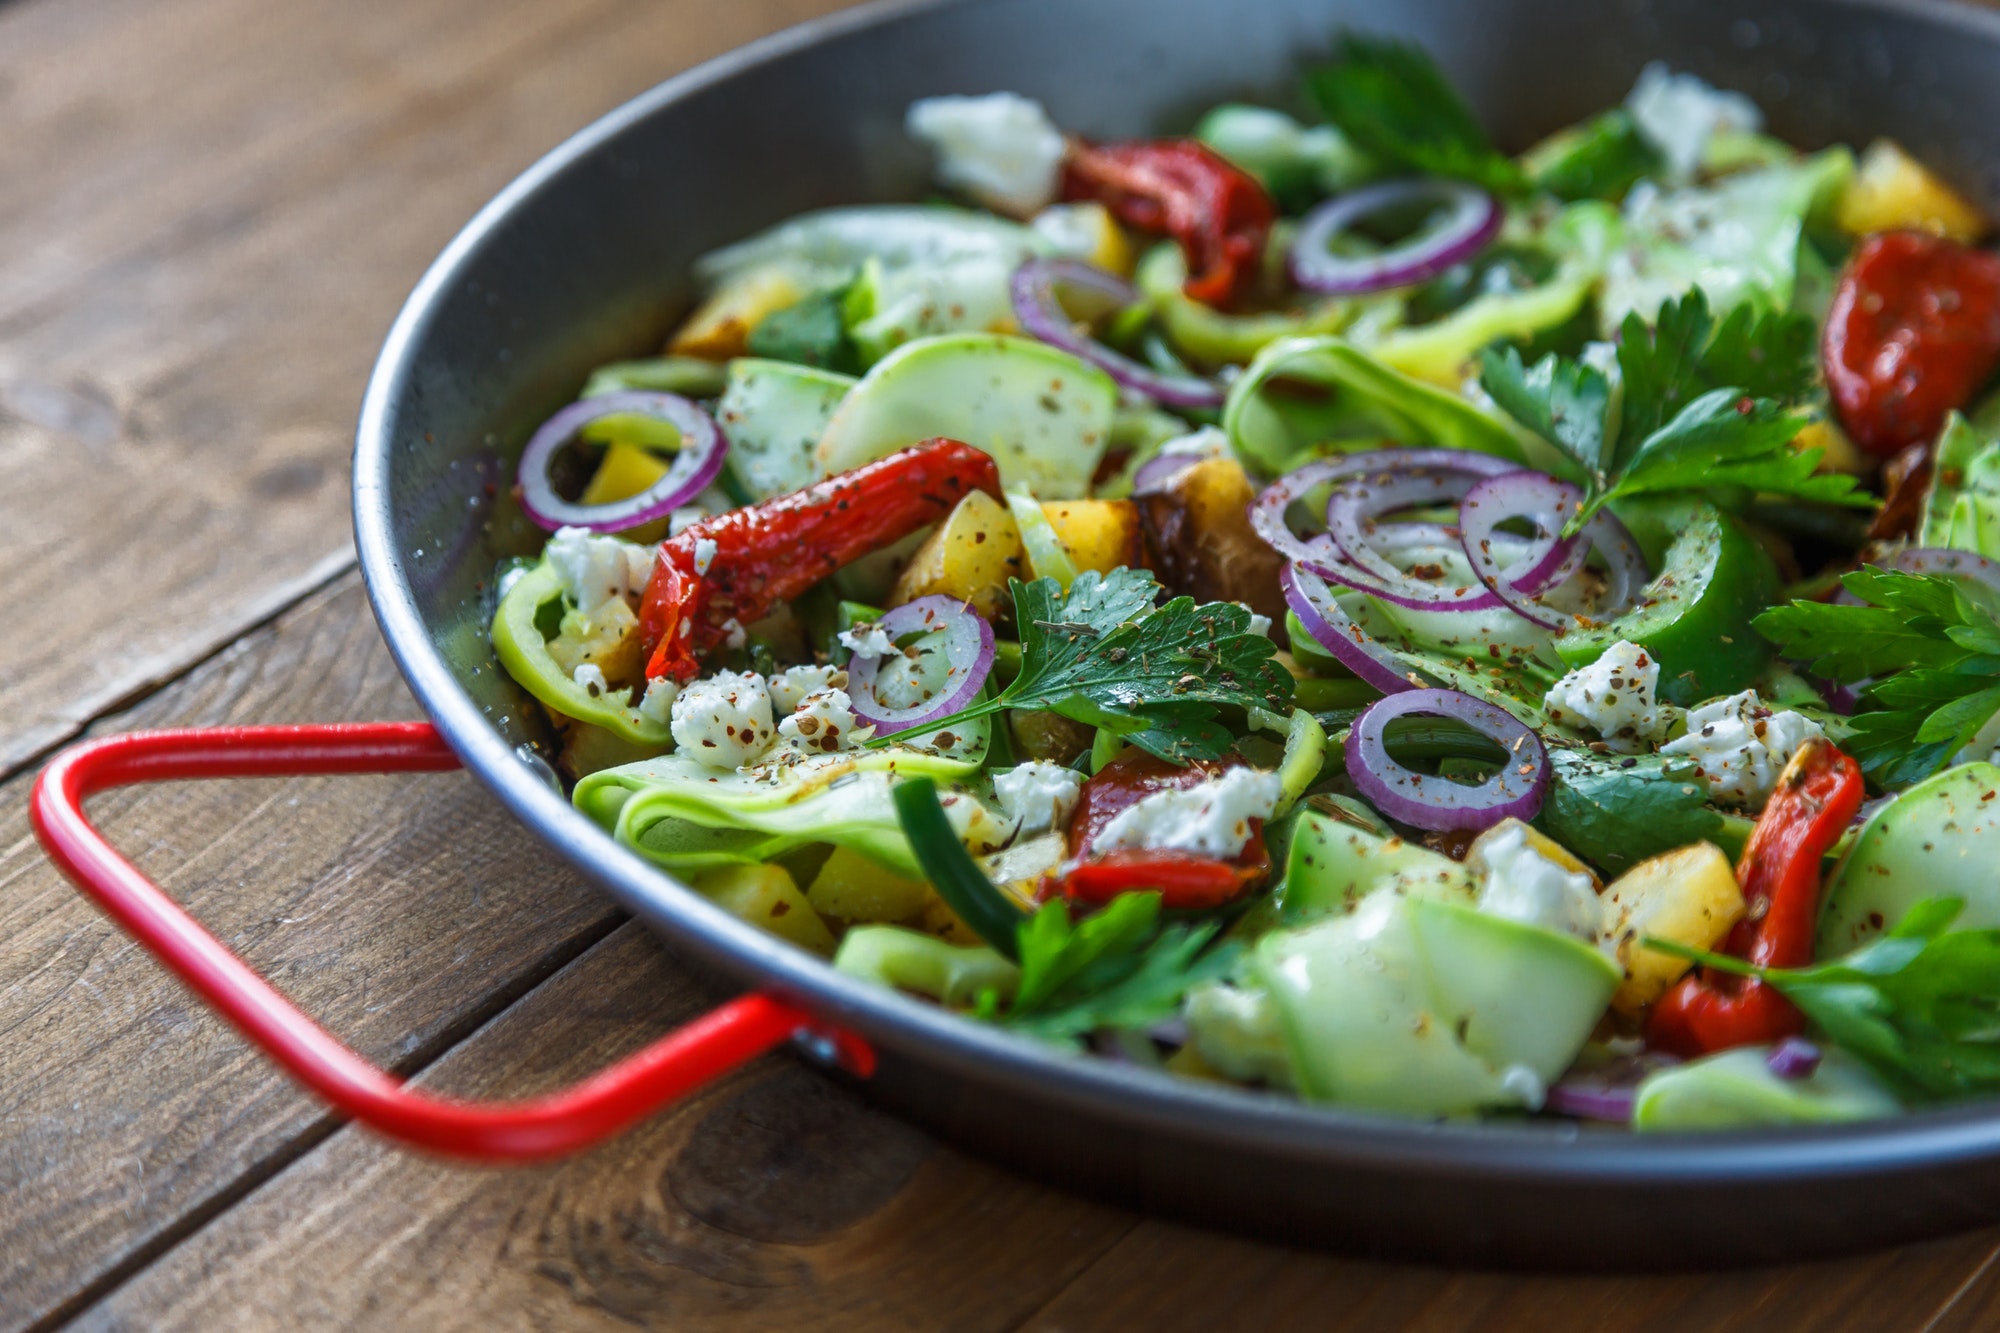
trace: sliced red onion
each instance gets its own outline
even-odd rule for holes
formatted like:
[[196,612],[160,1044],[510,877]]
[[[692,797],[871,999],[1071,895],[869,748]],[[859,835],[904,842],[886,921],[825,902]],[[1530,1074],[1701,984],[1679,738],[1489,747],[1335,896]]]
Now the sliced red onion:
[[[1898,572],[1968,578],[2000,593],[2000,563],[1971,552],[1952,548],[1916,547],[1905,549],[1866,563],[1884,569]],[[1861,600],[1842,586],[1833,599],[1836,604],[1859,605]]]
[[1767,1068],[1778,1077],[1789,1080],[1809,1079],[1817,1070],[1823,1057],[1821,1049],[1815,1044],[1800,1037],[1792,1036],[1784,1039],[1767,1054],[1765,1061]]
[[[1589,549],[1580,538],[1561,538],[1562,525],[1585,502],[1580,489],[1539,472],[1519,471],[1483,480],[1466,492],[1460,508],[1460,541],[1477,577],[1492,594],[1530,622],[1551,630],[1566,628],[1571,618],[1541,605],[1534,599],[1580,572]],[[1503,568],[1497,547],[1498,523],[1517,518],[1530,520],[1538,531],[1533,555]]]
[[[1550,766],[1545,749],[1533,731],[1499,707],[1450,689],[1410,689],[1373,703],[1353,724],[1345,754],[1345,768],[1360,794],[1384,814],[1403,823],[1431,831],[1481,830],[1510,817],[1529,820],[1539,811],[1549,782]],[[1475,787],[1410,770],[1391,757],[1385,741],[1388,723],[1410,714],[1437,716],[1460,722],[1499,744],[1510,756],[1486,782]]]
[[1204,459],[1202,455],[1193,453],[1158,454],[1144,463],[1133,473],[1132,492],[1134,496],[1162,493],[1174,477]]
[[[1359,294],[1428,280],[1481,251],[1499,231],[1503,212],[1494,197],[1467,183],[1439,178],[1411,178],[1381,182],[1335,196],[1306,214],[1287,257],[1293,282],[1305,290],[1329,294]],[[1331,244],[1360,221],[1385,212],[1425,204],[1450,210],[1444,221],[1376,254],[1347,256],[1332,253]]]
[[1618,1124],[1630,1124],[1636,1099],[1636,1087],[1582,1079],[1571,1080],[1565,1079],[1548,1087],[1542,1110],[1575,1118]]
[[1518,464],[1477,452],[1434,448],[1389,448],[1319,459],[1279,478],[1261,492],[1251,509],[1251,524],[1260,537],[1287,559],[1323,564],[1329,557],[1328,544],[1297,536],[1286,519],[1291,506],[1319,486],[1376,473],[1390,475],[1416,468],[1446,469],[1483,476],[1518,470]]
[[1367,683],[1388,695],[1420,687],[1392,652],[1360,627],[1339,607],[1330,588],[1319,575],[1301,564],[1289,563],[1280,571],[1280,585],[1284,598],[1315,643]]
[[1078,260],[1030,258],[1016,270],[1009,285],[1013,309],[1022,328],[1031,335],[1099,367],[1121,385],[1169,405],[1190,408],[1214,408],[1223,405],[1227,390],[1215,381],[1196,376],[1164,373],[1131,359],[1082,332],[1061,304],[1059,289],[1065,286],[1087,289],[1125,308],[1143,299],[1137,289],[1116,276]]
[[1454,587],[1431,583],[1405,571],[1373,547],[1369,539],[1385,514],[1425,505],[1459,501],[1479,479],[1476,475],[1454,470],[1409,468],[1383,475],[1342,480],[1328,500],[1327,532],[1342,559],[1321,564],[1319,573],[1396,605],[1424,611],[1484,611],[1499,608],[1503,602],[1478,582]]
[[[713,419],[695,403],[675,394],[629,391],[600,395],[571,404],[554,414],[534,433],[523,452],[517,474],[522,507],[532,521],[551,532],[568,525],[600,532],[619,532],[652,521],[685,504],[713,483],[722,470],[727,444]],[[557,494],[547,474],[555,455],[589,423],[612,415],[638,415],[664,420],[678,429],[682,440],[670,469],[652,486],[630,498],[592,506],[569,501]]]
[[944,595],[930,595],[908,602],[889,611],[875,623],[893,641],[911,634],[943,631],[947,670],[944,684],[928,698],[909,708],[893,709],[881,704],[875,690],[878,669],[887,658],[855,654],[848,664],[849,693],[855,718],[874,725],[878,736],[902,733],[957,713],[969,705],[986,680],[995,658],[995,639],[990,625],[961,601]]

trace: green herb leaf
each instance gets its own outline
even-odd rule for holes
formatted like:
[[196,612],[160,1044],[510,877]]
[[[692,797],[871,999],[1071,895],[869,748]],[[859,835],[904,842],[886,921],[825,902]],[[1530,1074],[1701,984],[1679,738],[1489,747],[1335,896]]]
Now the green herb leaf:
[[1022,978],[1014,1003],[1002,1022],[1048,1041],[1069,1042],[1098,1029],[1142,1029],[1177,1012],[1188,989],[1224,977],[1234,967],[1241,946],[1232,941],[1210,948],[1219,924],[1158,926],[1160,894],[1145,892],[1121,895],[1096,914],[1072,926],[1066,904],[1056,900],[1044,906],[1021,932]]
[[1617,202],[1637,181],[1660,173],[1665,164],[1663,156],[1638,127],[1630,112],[1621,107],[1612,109],[1558,136],[1543,148],[1532,151],[1525,160],[1536,186],[1566,201],[1596,199]]
[[1157,585],[1148,571],[1121,567],[1107,576],[1084,570],[1065,594],[1053,578],[1012,584],[1022,649],[1021,671],[1002,693],[932,725],[937,727],[1010,708],[1048,709],[1119,734],[1153,754],[1179,764],[1222,757],[1231,743],[1230,733],[1215,720],[1221,706],[1290,712],[1293,678],[1276,659],[1272,641],[1250,631],[1250,612],[1231,602],[1198,603],[1181,596],[1154,610]]
[[1872,680],[1863,699],[1874,708],[1854,715],[1846,748],[1879,785],[1894,787],[1920,780],[1943,767],[2000,709],[2000,607],[1982,587],[1945,576],[1911,574],[1868,567],[1842,577],[1843,586],[1865,603],[1859,606],[1800,601],[1767,610],[1752,624],[1787,657],[1807,663],[1809,670],[1849,685]]
[[1564,748],[1551,748],[1552,782],[1535,822],[1548,836],[1609,873],[1617,873],[1652,856],[1695,842],[1717,840],[1725,820],[1708,806],[1706,793],[1691,765],[1654,755],[1620,757]]
[[1307,91],[1329,121],[1373,158],[1421,173],[1467,179],[1504,194],[1522,191],[1528,184],[1520,166],[1494,149],[1473,114],[1427,54],[1415,44],[1348,34],[1342,37],[1332,62],[1307,74]]
[[823,368],[844,373],[860,373],[860,358],[847,330],[843,315],[847,292],[844,288],[810,294],[794,305],[775,311],[761,320],[748,333],[744,344],[751,355]]
[[2000,1088],[2000,930],[1950,930],[1964,906],[1959,898],[1932,898],[1916,903],[1890,932],[1846,956],[1800,969],[1762,969],[1731,957],[1710,954],[1649,938],[1647,946],[1686,957],[1718,970],[1763,978],[1799,1007],[1826,1038],[1862,1060],[1903,1096],[1917,1101],[1966,1097]]
[[1754,312],[1747,306],[1736,309],[1716,328],[1703,291],[1696,287],[1679,300],[1664,302],[1652,327],[1635,313],[1627,316],[1620,330],[1618,356],[1623,392],[1619,438],[1633,444],[1644,439],[1681,412],[1694,399],[1718,389],[1732,388],[1741,395],[1792,404],[1810,392],[1816,371],[1816,329],[1811,317],[1793,312]]

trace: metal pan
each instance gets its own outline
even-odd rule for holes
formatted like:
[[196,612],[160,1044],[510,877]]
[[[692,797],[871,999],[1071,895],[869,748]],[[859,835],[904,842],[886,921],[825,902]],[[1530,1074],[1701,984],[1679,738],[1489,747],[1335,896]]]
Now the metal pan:
[[[387,642],[437,729],[117,739],[61,758],[37,789],[36,824],[62,865],[239,1026],[329,1100],[384,1132],[441,1151],[516,1158],[566,1150],[613,1131],[715,1069],[805,1030],[808,1050],[872,1074],[868,1094],[947,1137],[1032,1174],[1158,1211],[1302,1243],[1478,1264],[1629,1268],[1764,1262],[1878,1245],[2000,1218],[2000,1114],[1982,1105],[1841,1129],[1644,1138],[1559,1124],[1422,1125],[1300,1104],[1068,1057],[851,980],[735,920],[617,845],[571,807],[516,750],[536,738],[532,709],[493,661],[485,635],[494,564],[537,538],[496,499],[531,428],[574,393],[591,365],[654,348],[685,301],[688,263],[697,254],[811,206],[918,196],[925,164],[899,131],[905,104],[928,93],[1014,89],[1043,100],[1061,124],[1101,137],[1162,132],[1226,96],[1290,100],[1297,70],[1345,24],[1410,36],[1434,52],[1503,144],[1514,147],[1618,99],[1652,58],[1756,95],[1778,133],[1807,146],[1894,136],[1990,205],[2000,183],[2000,15],[1911,0],[1620,0],[1588,6],[1551,0],[1209,0],[969,0],[869,6],[790,31],[673,79],[563,144],[481,211],[425,275],[389,335],[364,402],[354,459],[355,521],[362,566]],[[415,1097],[362,1065],[169,905],[87,829],[75,807],[92,787],[162,776],[449,766],[453,752],[530,827],[686,955],[762,992],[580,1090],[527,1105],[472,1107]]]

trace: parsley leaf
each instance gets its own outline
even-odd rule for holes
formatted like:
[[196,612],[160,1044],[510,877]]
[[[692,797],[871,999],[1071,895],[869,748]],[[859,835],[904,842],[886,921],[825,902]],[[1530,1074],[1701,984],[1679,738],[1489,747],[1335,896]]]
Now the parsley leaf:
[[1427,54],[1418,45],[1345,33],[1330,63],[1308,72],[1306,90],[1325,116],[1348,138],[1377,160],[1419,173],[1467,179],[1504,194],[1523,191],[1528,183],[1520,166],[1494,148],[1470,110]]
[[1950,930],[1965,905],[1961,899],[1952,897],[1921,900],[1885,935],[1843,957],[1800,969],[1769,969],[1648,937],[1647,947],[1693,959],[1709,968],[1765,979],[1793,1003],[1834,1043],[1863,1061],[1908,1100],[1930,1100],[1960,1097],[2000,1089],[2000,929]]
[[1785,407],[1808,392],[1814,371],[1812,320],[1802,316],[1738,308],[1717,329],[1700,290],[1664,305],[1651,329],[1635,314],[1626,318],[1617,352],[1618,387],[1603,370],[1553,353],[1529,368],[1512,347],[1485,352],[1480,383],[1505,413],[1555,446],[1574,465],[1569,474],[1583,486],[1587,502],[1566,526],[1572,535],[1603,505],[1627,496],[1726,486],[1841,505],[1872,505],[1851,477],[1817,472],[1821,451],[1793,449],[1792,442],[1806,421]]
[[1219,923],[1159,925],[1161,895],[1155,891],[1121,894],[1102,910],[1072,925],[1066,904],[1057,899],[1043,905],[1019,931],[1021,981],[1004,1023],[1047,1040],[1068,1041],[1101,1028],[1137,1029],[1173,1015],[1189,988],[1223,977],[1233,966],[1241,947],[1230,941],[1210,950]]
[[798,302],[767,315],[748,332],[745,345],[751,355],[855,374],[862,369],[859,356],[847,331],[843,313],[847,288],[812,293]]
[[1862,699],[1873,708],[1853,715],[1846,748],[1879,785],[1895,787],[1921,780],[1945,765],[2000,709],[2000,599],[1978,585],[1944,576],[1912,574],[1869,567],[1843,576],[1842,583],[1863,605],[1798,601],[1763,612],[1752,624],[1787,657],[1805,663],[1810,671],[1849,685],[1868,683]]
[[1558,747],[1551,747],[1552,782],[1535,822],[1547,836],[1608,872],[1616,874],[1656,854],[1699,841],[1721,842],[1725,818],[1708,806],[1705,789],[1694,776],[1692,765],[1657,755],[1620,757]]
[[1629,111],[1621,107],[1603,113],[1529,153],[1524,160],[1536,186],[1566,201],[1599,199],[1616,202],[1639,180],[1662,172],[1664,157],[1640,129]]
[[1007,709],[1046,709],[1113,732],[1156,756],[1178,764],[1223,757],[1233,740],[1229,731],[1215,720],[1220,705],[1288,713],[1292,705],[1293,678],[1276,659],[1272,641],[1250,631],[1250,612],[1231,602],[1198,603],[1181,596],[1154,610],[1157,585],[1148,571],[1121,567],[1108,575],[1083,571],[1065,594],[1054,578],[1012,583],[1022,651],[1021,671],[1003,692],[928,726],[934,728]]

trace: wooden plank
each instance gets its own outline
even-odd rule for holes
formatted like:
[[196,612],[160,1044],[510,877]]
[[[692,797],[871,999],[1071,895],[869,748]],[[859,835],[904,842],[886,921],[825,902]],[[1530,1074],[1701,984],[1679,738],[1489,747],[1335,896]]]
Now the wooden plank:
[[1072,1333],[1089,1329],[1144,1328],[1153,1333],[1233,1327],[1309,1327],[1334,1333],[1350,1330],[1584,1332],[1608,1329],[1643,1331],[1886,1330],[1923,1329],[1995,1252],[1996,1233],[1989,1231],[1867,1255],[1796,1266],[1668,1275],[1534,1276],[1373,1263],[1289,1250],[1151,1220],[1133,1229],[1099,1262],[1024,1327],[1037,1333]]
[[[1027,1183],[940,1146],[791,1059],[772,1058],[623,1138],[566,1163],[502,1172],[467,1170],[388,1148],[351,1128],[334,1136],[83,1316],[80,1329],[210,1330],[242,1328],[342,1329],[393,1325],[438,1330],[582,1329],[1004,1329],[1016,1326],[1132,1225],[1129,1215]],[[640,927],[629,924],[438,1063],[422,1081],[470,1095],[544,1088],[596,1068],[706,1005]]]
[[[370,1058],[410,1067],[428,1058],[617,924],[612,906],[516,824],[469,776],[449,775],[173,784],[106,794],[92,808],[110,837],[230,944]],[[79,896],[42,857],[25,824],[26,777],[0,787],[0,1200],[0,1327],[20,1327],[62,1307],[333,1127],[325,1113],[215,1020]],[[416,717],[417,711],[383,649],[356,579],[351,576],[112,724],[118,727]]]
[[483,199],[571,130],[687,64],[838,4],[838,0],[538,4],[531,0],[362,0],[350,5],[268,5],[259,0],[33,0],[0,8],[0,382],[0,471],[35,482],[0,492],[0,543],[22,585],[50,590],[18,606],[14,641],[35,646],[0,674],[0,776],[108,707],[173,675],[337,572],[350,560],[345,469],[354,413],[380,335],[424,265]]

